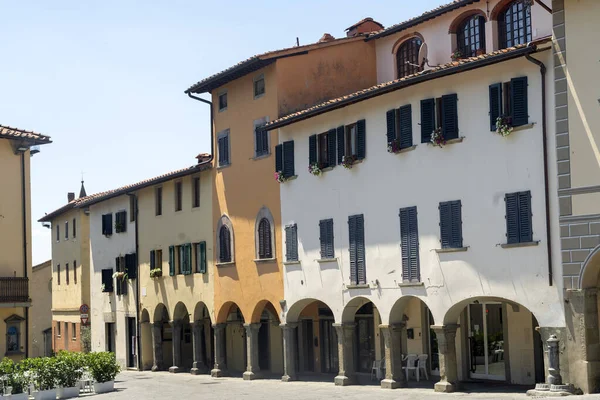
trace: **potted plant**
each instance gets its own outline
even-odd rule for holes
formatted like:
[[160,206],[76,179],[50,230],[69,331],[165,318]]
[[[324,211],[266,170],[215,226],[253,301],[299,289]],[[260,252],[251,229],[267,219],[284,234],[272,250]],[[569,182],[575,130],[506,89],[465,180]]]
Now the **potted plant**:
[[397,139],[395,139],[388,143],[387,151],[390,153],[398,153],[401,149],[400,145],[400,141]]
[[286,182],[287,180],[287,176],[286,178],[282,171],[278,171],[276,172],[275,173],[275,180],[280,183]]
[[123,232],[124,230],[124,223],[120,221],[119,221],[115,223],[115,229],[117,233],[119,232]]
[[457,49],[451,54],[451,59],[454,61],[456,61],[462,58],[462,56],[461,52]]
[[97,393],[106,393],[114,390],[114,380],[116,376],[120,371],[120,366],[116,361],[114,353],[108,352],[95,352],[87,354],[87,365],[92,376],[95,382],[94,385],[94,391]]
[[63,399],[77,397],[79,396],[79,388],[78,384],[83,375],[84,360],[82,353],[60,351],[56,357],[57,371],[58,375],[57,376],[58,387],[57,391],[58,399]]
[[56,395],[57,379],[58,373],[56,365],[56,358],[50,357],[45,357],[41,358],[31,358],[23,360],[20,366],[30,374],[32,382],[36,390],[33,394],[35,400],[56,400]]
[[162,268],[155,268],[150,270],[150,277],[153,278],[157,278],[162,277]]
[[27,400],[29,396],[27,392],[29,384],[29,380],[28,375],[19,365],[14,363],[11,359],[5,357],[0,364],[0,376],[2,381],[3,393],[0,397],[7,397],[12,400]]
[[484,54],[485,54],[485,50],[481,48],[478,48],[476,51],[476,56],[480,56]]
[[446,144],[446,141],[444,137],[443,138],[442,130],[441,128],[437,128],[432,131],[431,138],[431,142],[434,146],[438,146],[441,147]]
[[509,136],[512,132],[513,130],[512,121],[510,117],[499,116],[496,121],[496,132],[504,137]]
[[320,166],[317,162],[312,162],[314,163],[310,163],[308,169],[309,173],[316,176],[320,176],[322,172],[322,170]]
[[342,160],[342,164],[346,169],[350,169],[352,168],[355,161],[356,161],[356,157],[353,155],[349,155],[351,156],[343,156]]

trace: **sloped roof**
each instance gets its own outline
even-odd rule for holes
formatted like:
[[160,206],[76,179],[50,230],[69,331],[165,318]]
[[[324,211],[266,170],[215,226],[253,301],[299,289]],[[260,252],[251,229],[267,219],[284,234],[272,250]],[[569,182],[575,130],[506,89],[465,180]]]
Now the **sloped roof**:
[[482,0],[454,0],[451,2],[440,6],[432,10],[430,10],[418,16],[397,24],[391,26],[378,32],[373,33],[365,40],[370,40],[385,37],[417,25],[462,7],[481,1]]
[[519,45],[474,57],[463,59],[440,65],[434,68],[398,79],[380,84],[343,96],[330,100],[272,121],[263,126],[258,130],[271,130],[285,126],[337,109],[378,96],[426,81],[478,68],[535,53],[538,45],[549,42],[552,38],[546,37],[526,45]]
[[32,131],[28,131],[3,125],[0,125],[0,137],[3,138],[18,140],[20,139],[25,141],[32,142],[32,144],[39,145],[49,143],[51,143],[50,137]]

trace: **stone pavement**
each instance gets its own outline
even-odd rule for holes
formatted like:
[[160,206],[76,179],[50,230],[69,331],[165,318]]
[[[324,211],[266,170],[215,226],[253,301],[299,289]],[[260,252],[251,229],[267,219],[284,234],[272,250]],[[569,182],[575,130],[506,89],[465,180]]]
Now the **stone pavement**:
[[[437,394],[431,389],[407,389],[383,390],[376,386],[359,386],[337,387],[331,382],[294,382],[286,383],[273,379],[244,381],[240,378],[211,378],[207,375],[193,376],[187,373],[176,374],[126,371],[117,376],[116,392],[91,396],[100,400],[123,399],[133,400],[172,399],[200,399],[204,400],[223,399],[265,400],[272,399],[282,400],[286,399],[301,400],[327,399],[362,400],[366,398],[411,400],[455,398],[478,399],[532,399],[520,391],[510,393],[502,392],[502,387],[495,388],[493,392],[483,392],[486,388],[481,386],[471,387],[469,392],[446,394]],[[600,399],[600,395],[577,396],[577,400]]]

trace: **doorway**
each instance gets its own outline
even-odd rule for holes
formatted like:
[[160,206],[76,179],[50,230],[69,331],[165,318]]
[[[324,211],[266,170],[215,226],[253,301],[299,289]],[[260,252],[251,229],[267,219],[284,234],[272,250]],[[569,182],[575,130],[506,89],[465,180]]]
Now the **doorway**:
[[114,336],[115,328],[115,324],[113,323],[106,323],[105,326],[105,341],[106,351],[115,353],[115,340]]
[[127,368],[136,368],[136,356],[137,352],[136,349],[136,344],[137,340],[136,335],[137,330],[136,323],[136,319],[132,317],[126,317],[127,331]]
[[339,369],[337,338],[337,334],[333,326],[334,320],[332,319],[319,319],[320,328],[321,354],[321,372],[326,373],[337,373]]
[[266,320],[261,320],[258,336],[259,359],[258,359],[260,371],[270,371],[270,345],[269,319]]
[[504,351],[504,331],[503,308],[501,303],[484,303],[480,304],[470,304],[468,308],[469,329],[468,336],[469,341],[470,377],[474,379],[482,379],[503,381],[506,380],[506,375]]
[[375,359],[375,343],[374,310],[373,303],[367,303],[358,310],[355,316],[356,327],[357,365],[357,372],[370,373]]
[[302,337],[303,342],[302,345],[302,360],[303,372],[314,372],[314,357],[313,334],[313,319],[304,319],[301,321]]

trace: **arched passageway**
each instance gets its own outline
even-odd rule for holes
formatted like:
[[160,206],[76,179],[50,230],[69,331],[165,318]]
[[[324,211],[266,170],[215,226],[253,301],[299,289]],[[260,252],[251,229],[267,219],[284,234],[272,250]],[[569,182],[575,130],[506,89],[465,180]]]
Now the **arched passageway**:
[[195,307],[193,317],[193,321],[191,325],[192,331],[192,364],[191,373],[195,375],[199,374],[208,373],[211,369],[214,351],[214,334],[208,309],[203,302],[198,302]]
[[153,360],[152,371],[161,371],[167,369],[165,362],[170,362],[173,355],[171,341],[172,343],[172,331],[169,322],[169,315],[165,305],[161,303],[157,305],[154,311],[152,327],[152,342]]
[[193,359],[190,317],[187,308],[184,303],[178,302],[175,307],[173,314],[173,320],[169,322],[170,327],[172,350],[172,365],[169,369],[169,372],[174,373],[189,371],[192,367]]
[[246,370],[243,375],[244,379],[249,380],[279,374],[280,377],[283,372],[283,351],[282,332],[280,326],[280,321],[275,308],[269,301],[264,300],[257,304],[252,314],[250,323],[244,325],[246,332],[246,338],[247,360]]
[[150,370],[154,364],[153,357],[152,332],[152,325],[150,319],[149,313],[147,309],[143,309],[141,315],[140,321],[141,327],[140,335],[141,345],[141,370]]
[[239,376],[246,370],[247,358],[245,319],[238,305],[232,302],[226,302],[221,308],[217,314],[216,321],[214,327],[214,367],[211,372],[211,376],[218,377],[226,375]]

